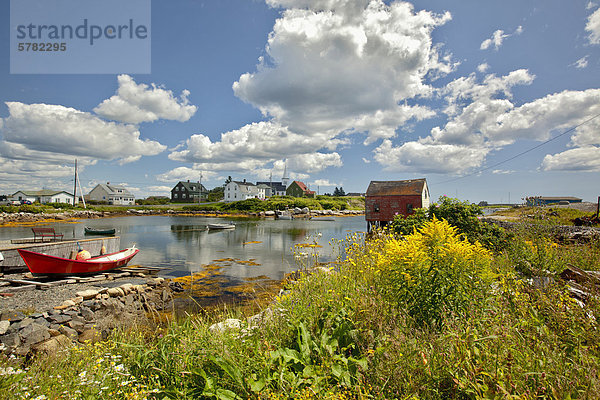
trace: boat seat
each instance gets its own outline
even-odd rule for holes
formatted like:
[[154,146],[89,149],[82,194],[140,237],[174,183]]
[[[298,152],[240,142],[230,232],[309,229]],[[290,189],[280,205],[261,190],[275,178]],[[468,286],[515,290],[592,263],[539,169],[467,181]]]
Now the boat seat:
[[63,236],[63,234],[55,232],[54,228],[33,227],[32,230],[34,234],[34,241],[37,241],[38,237],[43,242],[45,238],[50,238],[54,240],[60,239],[62,242]]

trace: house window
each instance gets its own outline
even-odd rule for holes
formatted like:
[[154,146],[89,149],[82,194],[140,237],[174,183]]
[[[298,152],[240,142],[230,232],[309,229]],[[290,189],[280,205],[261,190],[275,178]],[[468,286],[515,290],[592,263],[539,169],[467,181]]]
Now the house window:
[[174,198],[178,198],[178,194],[174,194]]
[[413,205],[409,203],[408,205],[407,203],[407,211],[408,213],[412,213],[413,211]]
[[379,212],[380,210],[380,208],[378,204],[375,204],[374,207],[374,212]]
[[175,190],[178,191],[179,191],[179,187],[176,187]]
[[186,193],[182,194],[182,198],[186,198],[186,194],[184,194]]
[[191,191],[194,191],[195,189],[195,187],[193,186],[191,186]]

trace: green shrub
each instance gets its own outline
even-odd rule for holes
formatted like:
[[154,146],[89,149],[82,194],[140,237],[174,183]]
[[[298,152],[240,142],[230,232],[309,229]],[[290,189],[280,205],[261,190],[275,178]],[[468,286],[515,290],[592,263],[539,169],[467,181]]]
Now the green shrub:
[[415,210],[415,213],[407,217],[398,214],[392,223],[392,226],[395,232],[404,235],[412,233],[414,228],[418,229],[427,221],[431,220],[434,216],[440,219],[445,219],[451,225],[457,228],[459,233],[467,237],[471,243],[480,242],[487,248],[498,252],[502,251],[508,244],[510,236],[504,229],[493,223],[482,222],[480,218],[483,214],[481,208],[477,205],[444,196],[441,196],[437,203],[431,204],[428,210],[422,209]]
[[395,232],[402,235],[407,235],[412,234],[415,230],[420,228],[425,222],[429,220],[428,213],[427,209],[420,208],[415,210],[414,209],[414,213],[406,217],[400,215],[396,216],[396,217],[392,223],[392,227]]

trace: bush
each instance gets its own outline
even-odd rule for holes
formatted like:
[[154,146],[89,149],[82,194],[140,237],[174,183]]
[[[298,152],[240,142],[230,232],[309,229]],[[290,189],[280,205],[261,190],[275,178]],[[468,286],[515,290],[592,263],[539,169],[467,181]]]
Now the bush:
[[461,314],[476,295],[484,293],[493,276],[490,268],[491,256],[479,243],[471,244],[465,239],[460,239],[457,228],[453,227],[445,220],[439,220],[434,216],[432,220],[425,223],[419,231],[405,237],[405,240],[390,240],[385,246],[378,259],[378,265],[385,278],[387,295],[394,301],[405,308],[418,326],[440,327],[442,318],[446,313]]
[[439,203],[435,203],[431,204],[428,211],[424,209],[417,209],[414,214],[407,217],[400,215],[397,216],[392,223],[392,227],[395,232],[404,235],[411,234],[415,228],[418,229],[427,221],[431,220],[435,217],[446,220],[451,225],[457,228],[459,233],[463,235],[472,243],[480,242],[487,248],[499,252],[503,250],[508,244],[510,237],[504,229],[494,224],[480,221],[480,217],[483,213],[480,207],[474,204],[443,196],[439,198]]
[[412,234],[415,230],[420,228],[425,222],[429,220],[428,213],[427,209],[421,208],[414,210],[414,213],[406,217],[400,215],[396,217],[392,223],[392,229],[397,233],[403,235],[407,235]]

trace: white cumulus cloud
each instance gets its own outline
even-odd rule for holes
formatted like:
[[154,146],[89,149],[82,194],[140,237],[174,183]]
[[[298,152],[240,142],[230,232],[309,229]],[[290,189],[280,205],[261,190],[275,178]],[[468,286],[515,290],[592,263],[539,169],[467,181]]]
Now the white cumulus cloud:
[[563,152],[552,155],[546,155],[542,162],[542,169],[549,171],[566,171],[595,172],[600,171],[600,146],[586,146],[567,150]]
[[394,120],[387,123],[396,127],[415,115],[415,110],[398,106],[401,100],[430,93],[431,89],[424,82],[427,75],[452,70],[452,63],[439,53],[439,49],[432,44],[431,31],[451,19],[449,14],[437,15],[423,11],[415,13],[410,3],[396,2],[386,6],[382,1],[374,0],[369,2],[332,1],[304,1],[300,2],[272,1],[272,5],[306,7],[287,9],[276,22],[268,40],[266,59],[261,60],[256,72],[243,74],[233,86],[236,95],[295,132],[308,135],[327,132],[331,137],[347,129],[365,129],[360,123],[381,113]]
[[10,115],[4,119],[4,125],[1,131],[4,143],[0,146],[8,150],[2,155],[7,156],[7,152],[19,153],[23,157],[41,152],[48,153],[46,157],[53,158],[58,154],[67,156],[71,159],[77,156],[95,159],[133,161],[142,156],[156,155],[167,148],[158,142],[140,138],[140,133],[136,126],[105,121],[92,114],[74,109],[58,105],[38,104],[26,104],[18,102],[6,102]]
[[591,44],[600,44],[600,9],[598,9],[589,16],[585,28],[585,30],[589,32],[588,38]]
[[179,98],[175,97],[171,91],[154,84],[151,87],[145,84],[138,84],[128,75],[118,75],[118,82],[119,86],[116,94],[98,105],[94,110],[99,115],[105,118],[117,121],[136,124],[143,122],[151,122],[160,119],[176,120],[182,122],[189,120],[197,111],[197,107],[189,104],[188,96],[191,93],[187,90],[183,90]]

